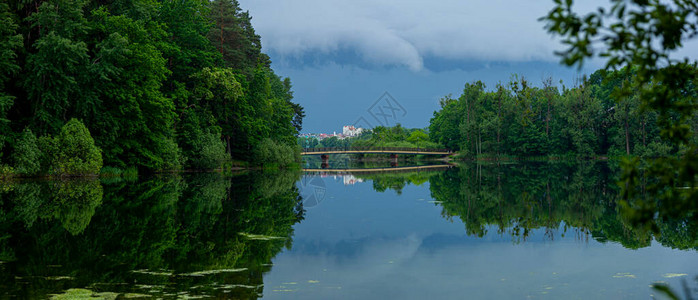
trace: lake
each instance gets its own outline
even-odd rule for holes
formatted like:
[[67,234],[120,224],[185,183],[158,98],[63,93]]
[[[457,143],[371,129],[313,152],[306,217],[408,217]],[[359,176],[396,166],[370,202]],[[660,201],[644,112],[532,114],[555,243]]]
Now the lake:
[[646,299],[656,294],[649,285],[664,281],[677,290],[696,287],[698,259],[695,225],[679,219],[662,222],[658,235],[628,224],[618,208],[618,166],[611,162],[542,162],[509,164],[467,164],[456,166],[398,166],[399,170],[376,170],[390,166],[371,165],[369,170],[347,173],[332,169],[316,171],[247,172],[230,176],[213,173],[153,176],[130,180],[118,179],[53,181],[17,181],[0,183],[0,270],[0,295],[4,298],[30,299],[92,297],[218,298],[323,299],[422,299],[426,298],[527,299]]

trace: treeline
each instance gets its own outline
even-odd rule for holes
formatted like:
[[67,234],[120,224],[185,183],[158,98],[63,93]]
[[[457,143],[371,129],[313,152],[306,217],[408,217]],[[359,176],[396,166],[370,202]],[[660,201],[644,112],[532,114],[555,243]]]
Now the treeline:
[[[257,157],[269,158],[262,148],[273,148],[272,153],[290,152],[294,161],[295,134],[302,128],[303,108],[292,101],[291,80],[276,75],[270,67],[270,58],[261,51],[260,38],[251,26],[249,13],[242,10],[236,0],[24,0],[0,3],[0,147],[0,164],[10,165],[21,174],[25,169],[18,151],[31,146],[22,143],[22,136],[29,140],[58,136],[63,126],[73,119],[87,127],[105,165],[122,169],[134,167],[147,172],[185,168],[198,169],[216,169],[229,161],[250,161]],[[48,161],[54,159],[39,142],[36,149]],[[48,170],[52,166],[40,166],[40,170]]]
[[372,129],[366,130],[356,137],[351,137],[343,139],[336,137],[330,137],[322,140],[312,137],[298,137],[298,144],[304,148],[327,147],[337,147],[341,148],[360,147],[397,147],[420,148],[442,148],[442,145],[432,142],[427,131],[423,129],[415,128],[405,128],[399,123],[392,127],[378,126]]
[[[572,89],[562,86],[561,90],[554,86],[551,79],[544,80],[541,87],[535,87],[523,77],[514,76],[507,86],[499,84],[493,91],[487,91],[485,85],[479,81],[466,84],[462,95],[457,99],[447,96],[440,100],[441,109],[435,112],[430,122],[429,132],[432,141],[443,144],[450,149],[459,150],[465,157],[506,155],[515,156],[566,156],[586,157],[632,155],[654,157],[670,155],[682,150],[661,139],[658,121],[671,122],[671,120],[658,120],[658,112],[641,107],[638,94],[623,94],[622,86],[630,86],[636,78],[633,69],[626,68],[618,71],[597,71],[588,78],[582,78]],[[696,89],[683,91],[685,97],[696,97]],[[694,117],[691,122],[692,132],[698,128],[698,118]]]

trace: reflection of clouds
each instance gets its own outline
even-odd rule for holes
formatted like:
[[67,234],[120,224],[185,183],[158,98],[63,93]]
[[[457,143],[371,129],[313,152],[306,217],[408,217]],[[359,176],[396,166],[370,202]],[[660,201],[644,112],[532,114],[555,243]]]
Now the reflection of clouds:
[[345,262],[351,261],[370,253],[370,263],[386,262],[392,260],[411,257],[421,245],[422,240],[413,234],[406,237],[395,238],[367,237],[356,239],[344,239],[333,242],[322,241],[316,242],[311,242],[307,240],[294,241],[293,252],[306,255],[315,255],[322,256],[333,261],[333,263],[341,264]]
[[[672,272],[696,273],[690,267],[698,264],[698,256],[691,252],[676,251],[658,246],[630,251],[620,245],[593,243],[585,246],[575,242],[561,241],[550,243],[530,243],[518,245],[469,239],[458,236],[429,236],[422,238],[412,235],[401,237],[369,237],[353,240],[345,239],[332,244],[319,244],[311,240],[295,239],[293,251],[280,254],[275,260],[275,268],[265,279],[265,284],[273,288],[282,282],[317,280],[315,284],[300,284],[293,296],[318,299],[382,299],[386,298],[405,299],[443,298],[502,299],[533,297],[568,298],[572,295],[581,298],[614,298],[621,294],[631,298],[646,297],[650,294],[648,284],[657,280],[668,280],[662,275]],[[613,278],[619,272],[633,274],[636,278]],[[265,297],[283,298],[283,294],[265,293]]]

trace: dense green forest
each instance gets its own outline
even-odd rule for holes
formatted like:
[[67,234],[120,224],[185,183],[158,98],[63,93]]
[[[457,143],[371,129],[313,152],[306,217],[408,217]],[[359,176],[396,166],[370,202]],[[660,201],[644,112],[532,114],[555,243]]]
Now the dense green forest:
[[[234,0],[23,0],[0,3],[0,140],[0,164],[4,173],[13,171],[21,175],[54,174],[95,174],[103,165],[119,169],[134,168],[148,172],[183,168],[215,169],[230,161],[251,161],[255,156],[271,160],[276,153],[288,153],[281,164],[298,159],[295,149],[295,136],[302,126],[303,108],[294,102],[290,79],[277,76],[271,68],[269,56],[261,52],[260,38],[251,25],[251,16]],[[90,149],[75,156],[65,148]],[[67,157],[73,161],[56,162]],[[82,134],[77,139],[71,133]]]
[[[632,84],[636,77],[632,69],[627,68],[616,71],[597,71],[587,78],[582,78],[572,87],[556,87],[550,79],[544,80],[539,88],[522,76],[514,76],[507,85],[499,84],[489,92],[481,81],[465,84],[462,94],[457,99],[447,96],[440,100],[441,109],[435,112],[430,124],[429,131],[431,140],[458,151],[467,157],[508,155],[513,156],[566,156],[587,157],[633,155],[637,156],[656,157],[674,154],[682,150],[675,144],[661,139],[658,123],[658,112],[644,107],[636,94],[620,95],[621,86]],[[694,133],[698,128],[698,117],[694,116],[689,123]],[[694,88],[685,91],[684,97],[696,97],[698,91]]]

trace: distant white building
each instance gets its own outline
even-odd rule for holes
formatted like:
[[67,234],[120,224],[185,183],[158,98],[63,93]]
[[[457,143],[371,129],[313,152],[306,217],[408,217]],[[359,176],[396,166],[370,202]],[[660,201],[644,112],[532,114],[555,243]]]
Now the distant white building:
[[352,137],[354,136],[358,136],[363,130],[363,128],[357,128],[352,125],[346,125],[348,126],[343,126],[343,135]]
[[359,178],[357,178],[354,176],[349,174],[343,176],[343,182],[345,186],[348,185],[354,185],[354,184],[363,182],[363,179]]

